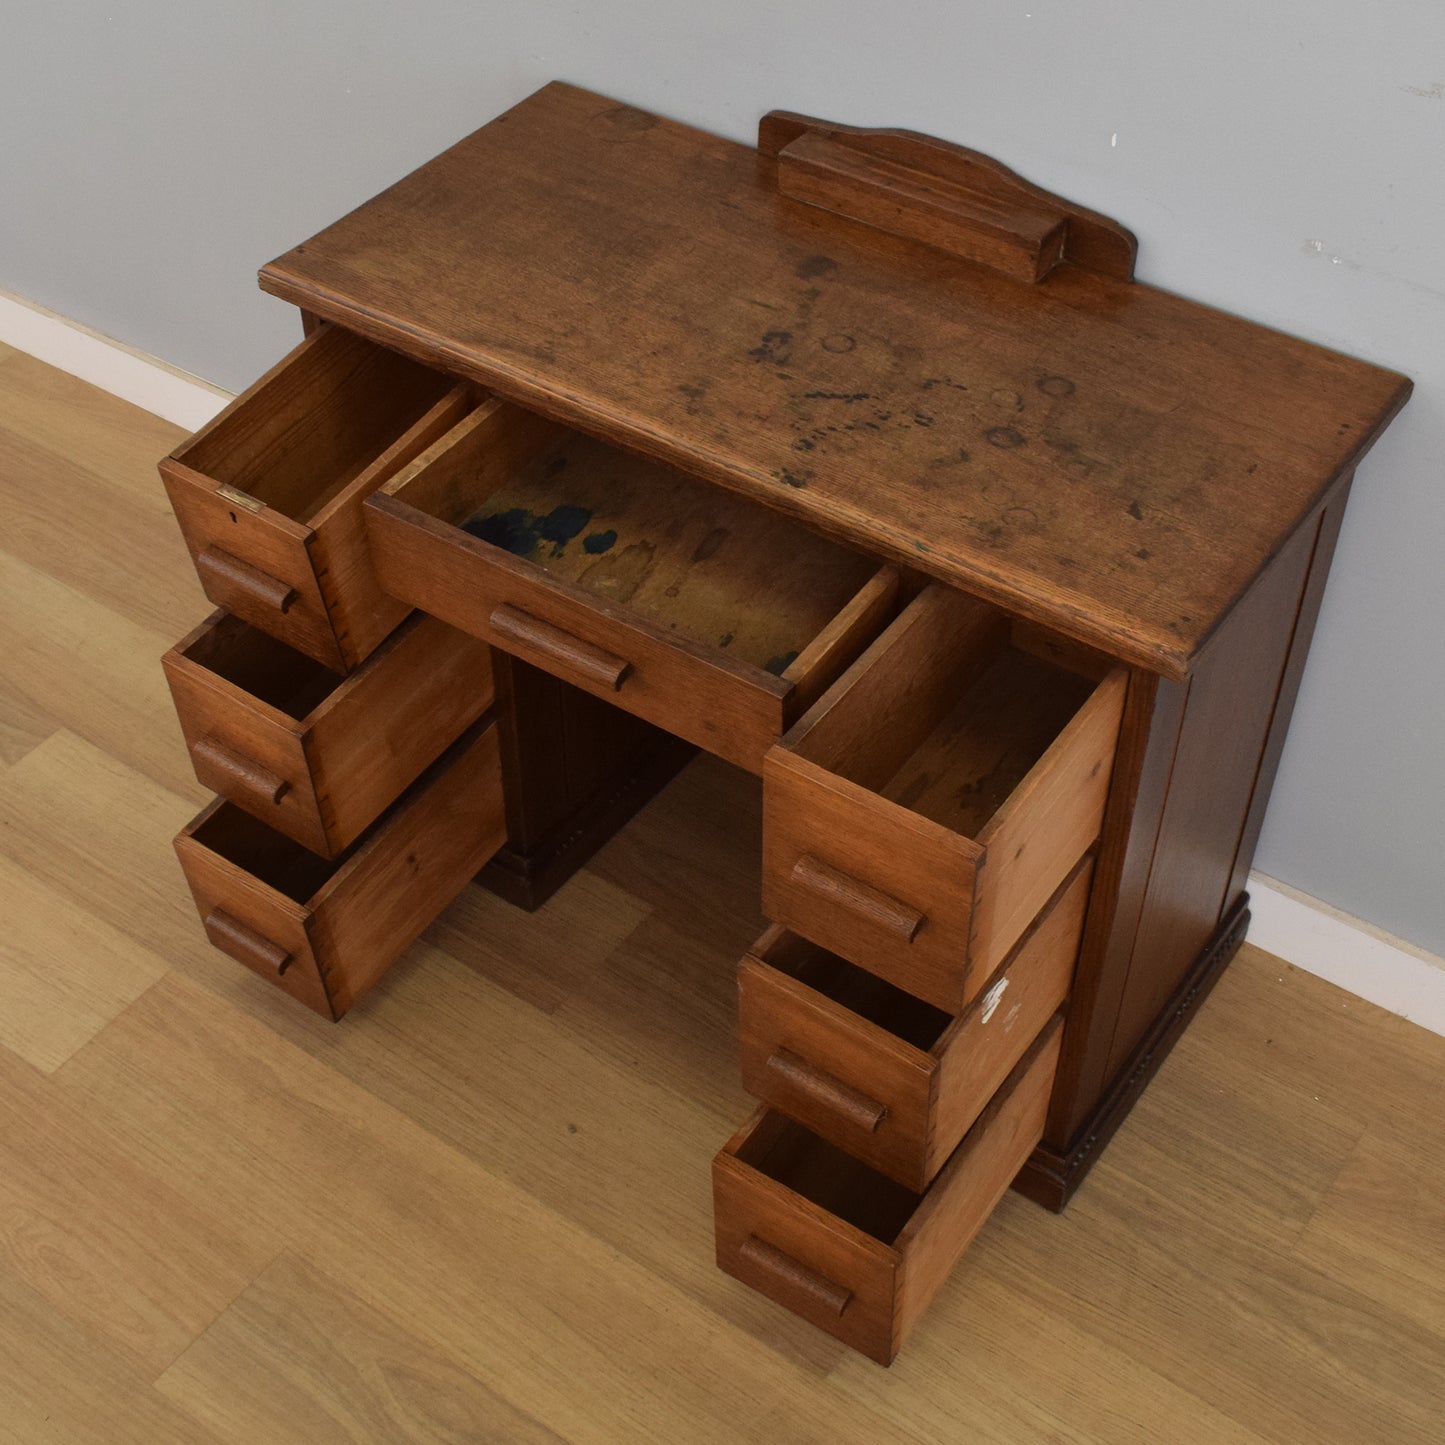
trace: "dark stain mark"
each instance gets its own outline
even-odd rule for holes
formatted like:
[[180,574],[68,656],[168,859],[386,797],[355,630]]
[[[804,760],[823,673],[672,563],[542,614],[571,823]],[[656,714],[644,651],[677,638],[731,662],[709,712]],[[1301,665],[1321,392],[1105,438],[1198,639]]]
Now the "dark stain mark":
[[799,654],[794,650],[780,656],[775,656],[766,663],[764,667],[765,671],[775,676],[781,676],[785,670],[789,667]]
[[723,527],[717,527],[709,531],[695,549],[691,560],[695,563],[706,561],[717,553],[730,534],[728,529]]
[[657,124],[657,117],[629,106],[620,106],[604,112],[604,117],[621,130],[635,132],[651,129]]
[[1096,761],[1089,775],[1090,778],[1096,777],[1100,771],[1102,766],[1102,760]]
[[790,362],[793,334],[785,330],[772,330],[763,334],[760,345],[750,351],[749,355],[760,362],[778,366],[785,366]]
[[841,354],[850,352],[856,347],[856,340],[850,335],[838,333],[824,338],[820,343],[823,349],[835,354]]
[[851,403],[870,399],[870,393],[849,393],[818,391],[804,393],[805,399],[819,399],[840,401],[846,403]]
[[930,414],[922,410],[918,410],[913,413],[913,420],[916,425],[923,427],[933,426],[935,418]]
[[794,449],[802,451],[810,451],[814,449],[815,443],[813,439],[809,437],[800,437],[794,444]]
[[966,449],[960,448],[957,455],[957,461],[963,463],[971,462],[971,453]]
[[1076,389],[1075,384],[1068,378],[1055,375],[1050,375],[1039,378],[1035,385],[1039,391],[1048,396],[1058,398],[1063,398],[1073,395]]
[[794,376],[790,373],[783,371],[778,371],[775,374],[778,379],[786,382],[790,382],[794,380]]
[[1258,463],[1252,463],[1246,470],[1246,475],[1252,475],[1258,470]]
[[838,269],[838,263],[831,258],[821,255],[816,255],[805,259],[797,265],[795,273],[800,279],[810,279],[829,275]]
[[539,534],[542,540],[553,543],[553,557],[560,557],[568,543],[577,537],[590,522],[593,513],[588,509],[568,504],[563,504],[553,509],[539,524]]
[[575,1135],[578,1131],[578,1126],[574,1123],[569,1122],[566,1126],[568,1133]]
[[618,533],[611,528],[605,531],[590,534],[583,541],[584,550],[591,555],[597,555],[605,552],[615,545]]
[[806,488],[813,475],[812,471],[796,472],[784,468],[775,474],[780,482],[788,486],[798,489]]
[[988,430],[985,434],[986,440],[993,446],[1003,449],[1012,449],[1025,444],[1025,437],[1013,427],[995,427]]
[[488,543],[518,556],[530,557],[544,541],[553,544],[552,557],[562,557],[566,546],[587,526],[592,514],[588,509],[565,504],[542,517],[522,507],[469,520],[462,529]]
[[688,399],[687,411],[689,415],[697,415],[701,405],[707,394],[707,387],[703,385],[696,385],[682,384],[676,389]]
[[950,377],[933,377],[925,379],[921,382],[920,389],[924,391],[929,391],[940,386],[965,392],[969,390],[968,386],[957,382]]
[[756,298],[743,298],[750,304],[760,308],[772,311],[778,311],[784,309],[779,306]]
[[1138,559],[1147,561],[1151,558],[1152,554],[1148,548],[1142,548],[1137,550],[1135,554]]
[[1129,515],[1136,520],[1143,520],[1143,513],[1139,501],[1135,498],[1130,504],[1127,510]]
[[536,515],[525,509],[516,508],[484,517],[474,517],[463,523],[463,530],[485,542],[518,556],[527,557],[538,547],[539,538]]
[[[674,598],[678,596],[680,591],[679,583],[672,583],[664,590],[664,596],[668,598]],[[675,621],[670,625],[674,630],[677,626]]]
[[735,635],[733,632],[727,632],[720,640],[718,645],[720,649],[725,649],[734,641]]
[[233,523],[237,523],[238,519],[237,514],[233,511],[229,512],[230,519]]

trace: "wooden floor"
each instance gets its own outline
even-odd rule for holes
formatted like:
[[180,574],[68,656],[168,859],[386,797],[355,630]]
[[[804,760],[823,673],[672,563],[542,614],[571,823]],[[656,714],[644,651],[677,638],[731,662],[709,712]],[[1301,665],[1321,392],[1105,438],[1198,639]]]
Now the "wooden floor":
[[24,357],[0,348],[0,1440],[11,1442],[544,1442],[1302,1442],[1437,1442],[1445,1437],[1445,1042],[1247,947],[1062,1218],[1009,1195],[891,1372],[850,1354],[713,1268],[708,1161],[749,1106],[736,1081],[732,964],[757,930],[757,785],[717,763],[695,764],[541,914],[528,918],[471,886],[367,1001],[338,1026],[325,1024],[205,946],[169,842],[204,798],[189,771],[157,659],[205,611],[152,466],[175,429]]

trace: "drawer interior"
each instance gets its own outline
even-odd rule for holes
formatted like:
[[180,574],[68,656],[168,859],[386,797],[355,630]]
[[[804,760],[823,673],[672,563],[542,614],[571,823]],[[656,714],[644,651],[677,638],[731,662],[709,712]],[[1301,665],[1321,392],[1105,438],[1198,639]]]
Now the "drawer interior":
[[763,962],[922,1051],[932,1051],[952,1022],[952,1016],[822,947],[784,930],[773,944],[758,955]]
[[876,573],[878,565],[774,512],[650,459],[627,453],[591,437],[558,429],[549,446],[529,460],[501,472],[482,455],[469,467],[463,445],[441,483],[432,478],[389,489],[402,500],[599,598],[703,646],[779,676]]
[[1017,646],[1004,617],[967,598],[946,598],[954,626],[943,629],[913,625],[909,613],[937,597],[931,590],[921,596],[857,664],[846,688],[823,717],[797,740],[798,755],[956,833],[975,837],[984,829],[1089,699],[1097,683]]
[[198,844],[258,879],[262,883],[298,903],[306,905],[341,868],[346,856],[328,862],[261,822],[234,804],[225,801],[199,823],[192,835]]
[[182,650],[182,655],[191,662],[300,722],[346,681],[343,675],[300,653],[280,641],[229,614],[218,614],[214,622]]
[[780,1113],[767,1109],[752,1132],[738,1145],[735,1157],[758,1172],[887,1245],[893,1245],[922,1202],[922,1196],[884,1176]]
[[446,376],[341,328],[325,327],[309,338],[285,361],[175,455],[187,466],[302,523],[311,523],[322,509],[428,413],[456,384]]

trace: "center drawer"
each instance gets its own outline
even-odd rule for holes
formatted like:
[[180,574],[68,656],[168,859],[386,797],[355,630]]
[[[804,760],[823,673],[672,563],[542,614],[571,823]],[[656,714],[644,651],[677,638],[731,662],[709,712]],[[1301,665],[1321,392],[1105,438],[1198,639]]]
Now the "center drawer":
[[925,1194],[905,1189],[779,1113],[762,1108],[715,1157],[713,1175],[718,1266],[881,1364],[888,1364],[1042,1137],[1060,1047],[1062,1019],[1055,1017],[1037,1037]]
[[787,518],[644,457],[626,453],[493,397],[369,499],[365,509],[375,569],[387,592],[755,773],[766,750],[894,615],[899,582],[895,573],[801,527]]
[[965,1011],[954,1018],[874,975],[775,925],[739,964],[740,1053],[744,1085],[752,1094],[914,1191],[925,1189],[1046,1022],[1062,1007],[1070,990],[1094,866],[1089,857],[1070,876],[1033,926]]
[[929,586],[767,756],[764,769],[763,902],[767,916],[952,1014],[975,995],[1101,832],[1127,678],[1117,667],[1096,681],[1033,653],[1002,614],[958,592]]
[[217,611],[166,654],[162,661],[198,780],[314,852],[330,858],[344,850],[456,737],[491,705],[493,698],[490,647],[426,614],[414,614],[354,672],[344,677],[235,617]]

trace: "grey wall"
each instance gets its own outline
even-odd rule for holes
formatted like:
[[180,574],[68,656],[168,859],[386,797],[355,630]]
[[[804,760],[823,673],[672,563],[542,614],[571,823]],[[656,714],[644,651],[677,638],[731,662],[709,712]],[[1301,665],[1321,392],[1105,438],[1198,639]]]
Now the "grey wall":
[[127,6],[5,0],[0,38],[0,285],[236,390],[296,339],[294,315],[254,289],[256,268],[554,76],[747,140],[765,109],[785,107],[858,123],[908,126],[994,153],[1033,179],[1122,219],[1141,236],[1140,278],[1411,373],[1416,397],[1361,473],[1257,862],[1268,873],[1437,952],[1445,952],[1445,669],[1442,665],[1445,412],[1445,7],[1433,0],[1196,0],[1188,6],[1149,0],[897,0],[897,4],[666,0],[613,4],[364,0],[148,0]]

